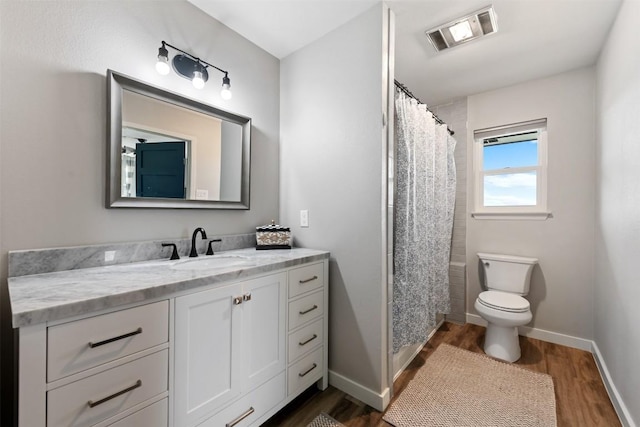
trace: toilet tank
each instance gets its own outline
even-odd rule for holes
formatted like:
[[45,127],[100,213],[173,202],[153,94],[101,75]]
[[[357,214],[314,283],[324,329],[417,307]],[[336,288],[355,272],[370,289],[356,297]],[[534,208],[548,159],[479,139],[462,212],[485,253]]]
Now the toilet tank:
[[533,268],[539,261],[535,258],[498,254],[478,253],[478,256],[482,263],[485,274],[485,282],[488,289],[512,293],[524,296],[529,293],[530,279]]

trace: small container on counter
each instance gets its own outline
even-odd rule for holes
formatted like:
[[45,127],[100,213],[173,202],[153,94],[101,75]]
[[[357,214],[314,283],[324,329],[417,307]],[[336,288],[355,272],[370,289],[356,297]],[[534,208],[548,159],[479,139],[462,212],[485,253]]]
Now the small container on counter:
[[275,220],[272,220],[271,224],[262,226],[256,227],[256,241],[257,243],[256,250],[282,249],[291,249],[291,243],[292,241],[290,228],[275,224]]

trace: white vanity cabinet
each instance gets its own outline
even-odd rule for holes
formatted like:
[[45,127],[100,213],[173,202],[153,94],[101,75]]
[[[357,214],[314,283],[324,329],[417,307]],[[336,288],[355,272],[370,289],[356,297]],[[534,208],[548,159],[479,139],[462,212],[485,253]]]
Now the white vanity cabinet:
[[320,386],[323,390],[328,384],[327,373],[327,318],[326,307],[328,297],[326,283],[326,267],[324,263],[316,263],[289,270],[288,301],[288,374],[287,395],[293,398],[316,381],[322,379]]
[[327,262],[319,262],[291,269],[287,271],[191,294],[175,299],[175,399],[174,426],[187,427],[241,427],[259,424],[315,382],[321,379],[320,388],[328,387],[327,369],[326,310],[328,291],[326,284]]
[[[229,402],[242,394],[248,393],[283,371],[286,365],[285,328],[286,306],[286,273],[280,273],[187,295],[176,298],[175,317],[175,425],[183,427],[195,426],[208,418]],[[229,419],[220,419],[218,425],[225,425],[245,415],[246,424],[260,416],[253,402],[249,402],[237,412],[227,415]]]
[[[265,264],[251,276],[233,271],[222,278],[218,274],[168,273],[182,280],[179,285],[162,294],[151,284],[150,300],[91,312],[96,300],[87,299],[87,311],[83,314],[56,320],[47,319],[19,326],[19,427],[221,427],[259,426],[316,381],[322,390],[328,386],[327,351],[328,252],[298,249],[299,256],[314,256],[309,261],[283,262],[282,257],[296,257],[296,251],[272,255],[274,264]],[[110,270],[96,269],[90,272],[69,273],[70,279],[103,281]],[[39,286],[48,276],[30,278]],[[135,280],[145,280],[138,265]],[[120,267],[114,282],[127,272]]]
[[153,426],[167,426],[168,375],[169,367],[169,302],[166,300],[109,313],[45,325],[38,325],[21,330],[20,370],[19,374],[20,426],[125,426],[130,425],[129,415],[140,421],[162,418],[164,422]]

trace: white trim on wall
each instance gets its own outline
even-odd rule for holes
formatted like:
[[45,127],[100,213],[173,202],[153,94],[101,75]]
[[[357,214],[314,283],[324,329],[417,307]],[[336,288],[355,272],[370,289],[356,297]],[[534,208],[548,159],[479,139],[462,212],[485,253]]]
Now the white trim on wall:
[[386,409],[391,399],[389,386],[385,388],[382,393],[378,393],[360,384],[355,382],[348,378],[329,369],[329,383],[334,387],[357,399],[379,411],[382,412]]
[[[613,382],[608,369],[597,345],[594,341],[553,332],[529,327],[519,327],[519,334],[524,336],[574,348],[590,352],[593,356],[597,367],[611,401],[620,421],[624,427],[637,427],[631,415]],[[478,315],[467,313],[466,318],[467,322],[473,324],[486,327],[487,322]]]
[[[592,341],[585,339],[545,330],[524,326],[519,327],[519,335],[523,336],[570,347],[590,352],[592,347]],[[486,327],[487,323],[483,318],[478,315],[467,313],[466,316],[466,322],[485,327]]]
[[623,426],[628,427],[636,427],[636,425],[632,418],[630,413],[617,390],[598,347],[596,343],[592,341],[591,346],[591,352],[593,355],[597,366],[608,394],[616,412]]

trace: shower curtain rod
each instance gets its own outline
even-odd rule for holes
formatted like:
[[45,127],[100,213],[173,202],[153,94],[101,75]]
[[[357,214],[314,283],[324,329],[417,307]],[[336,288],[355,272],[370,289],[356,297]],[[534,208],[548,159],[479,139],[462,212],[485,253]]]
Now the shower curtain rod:
[[447,126],[447,132],[452,136],[456,133],[450,129],[447,124],[428,108],[425,103],[424,103],[411,92],[405,85],[394,79],[395,86],[408,96],[414,99],[420,103],[425,105],[426,109],[432,114],[436,122],[442,125]]

